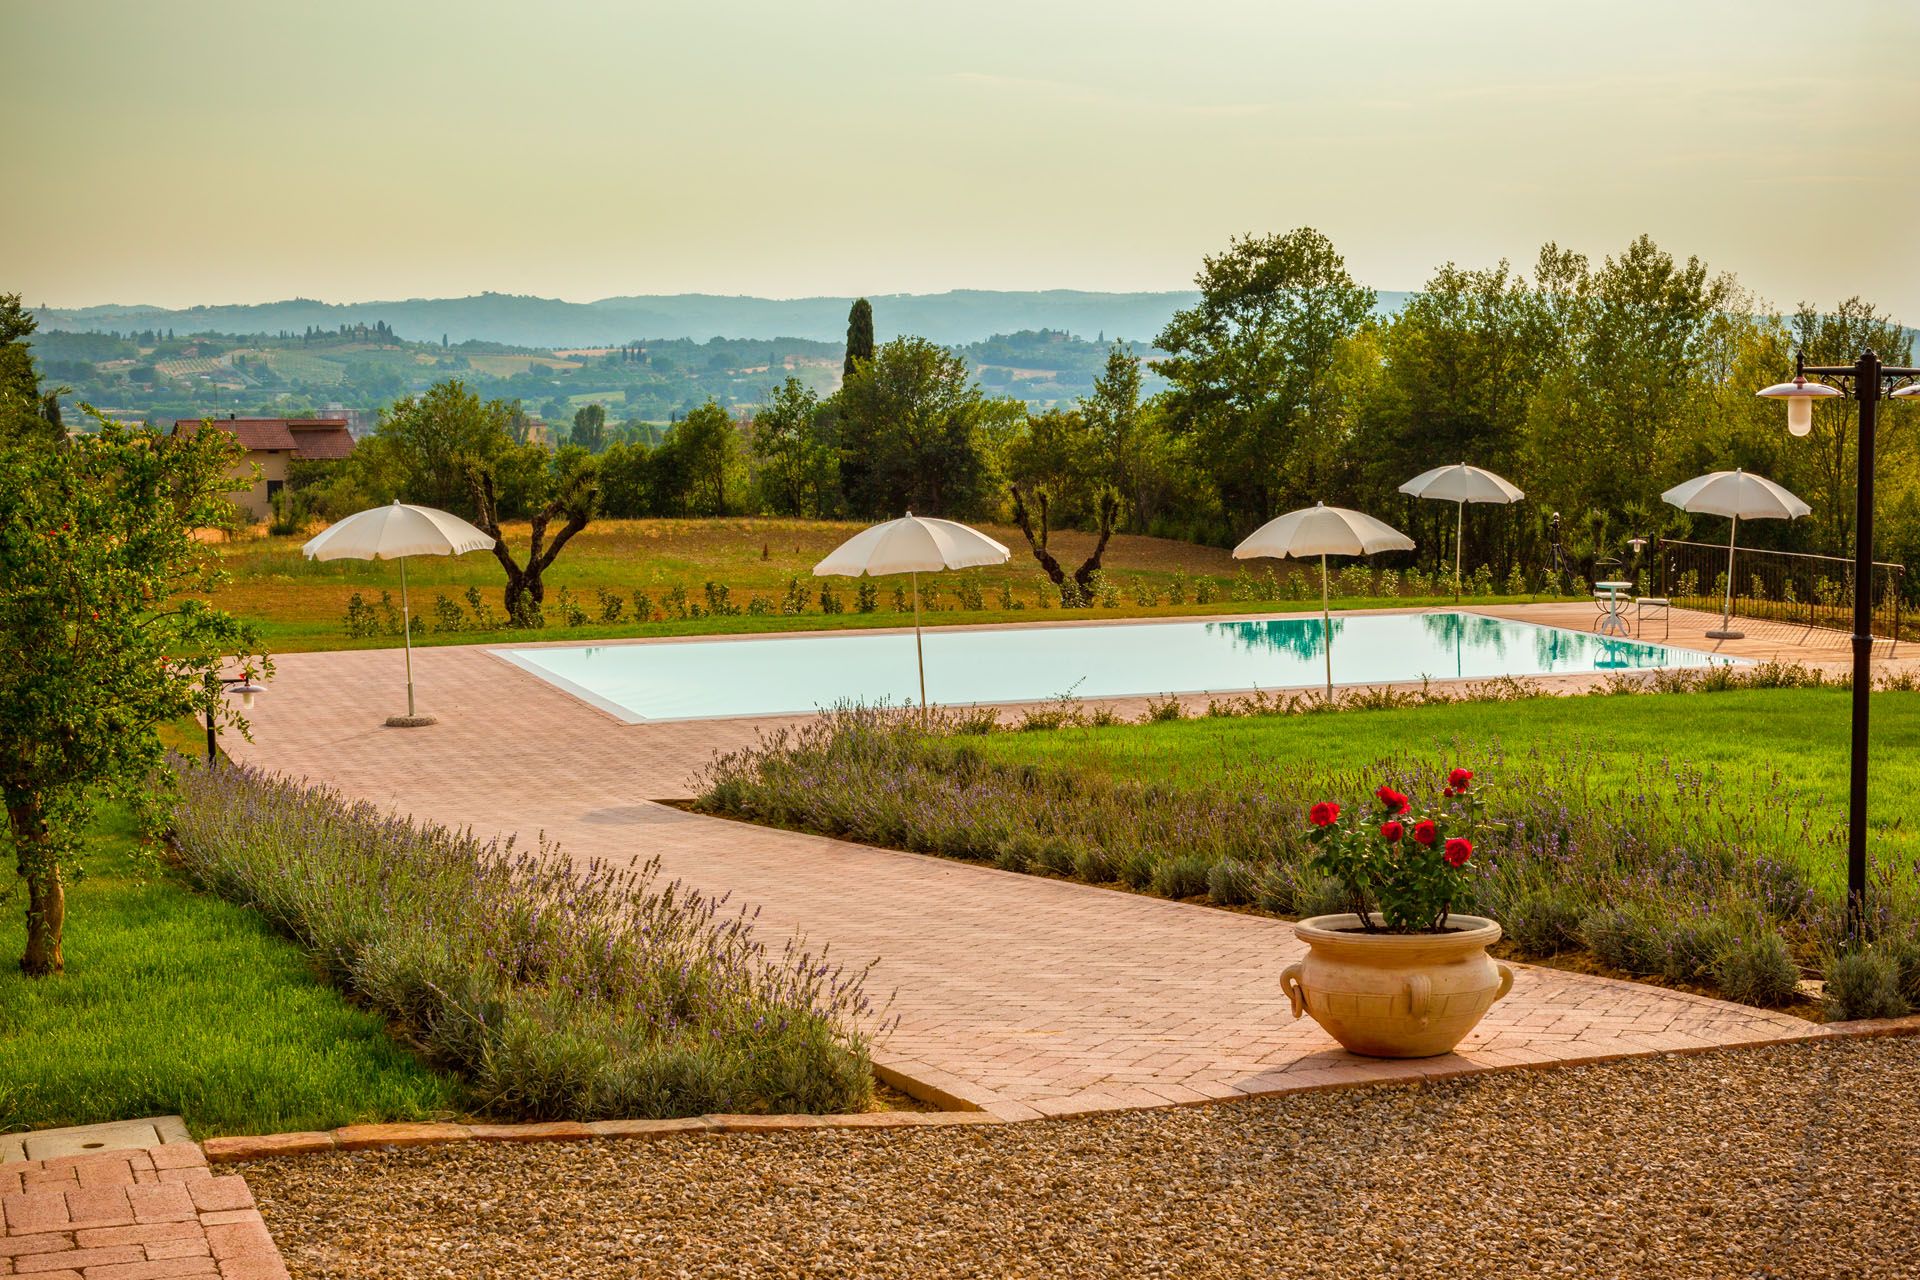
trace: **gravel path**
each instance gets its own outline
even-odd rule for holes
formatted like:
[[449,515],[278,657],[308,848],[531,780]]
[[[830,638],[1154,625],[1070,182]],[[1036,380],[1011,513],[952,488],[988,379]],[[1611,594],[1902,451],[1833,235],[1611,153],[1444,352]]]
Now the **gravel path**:
[[1176,1277],[1433,1275],[1528,1276],[1810,1277],[1913,1274],[1920,1265],[1920,1037],[1807,1044],[1474,1077],[1424,1086],[1381,1086],[1220,1105],[971,1129],[815,1133],[527,1147],[483,1146],[290,1158],[244,1168],[296,1280],[324,1277]]

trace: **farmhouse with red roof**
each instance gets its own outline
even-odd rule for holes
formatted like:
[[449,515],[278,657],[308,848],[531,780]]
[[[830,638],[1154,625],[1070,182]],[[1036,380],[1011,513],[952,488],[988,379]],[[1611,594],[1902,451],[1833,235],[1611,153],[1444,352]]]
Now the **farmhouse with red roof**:
[[285,486],[289,461],[340,460],[351,455],[355,443],[345,418],[229,418],[221,419],[184,419],[175,421],[174,433],[191,433],[207,425],[230,432],[248,452],[232,473],[238,478],[251,480],[249,489],[234,493],[233,500],[256,520],[270,519],[272,498]]

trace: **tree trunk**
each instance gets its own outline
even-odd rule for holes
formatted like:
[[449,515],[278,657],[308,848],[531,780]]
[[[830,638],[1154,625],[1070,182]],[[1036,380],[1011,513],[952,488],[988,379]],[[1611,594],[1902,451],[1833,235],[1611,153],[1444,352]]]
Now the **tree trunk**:
[[1092,553],[1074,574],[1074,579],[1079,589],[1081,602],[1089,607],[1093,602],[1093,578],[1101,570],[1104,554],[1115,528],[1119,511],[1119,498],[1113,491],[1107,490],[1100,495],[1098,502],[1098,531],[1096,545]]
[[62,943],[65,910],[64,885],[58,863],[44,853],[46,833],[44,818],[37,803],[27,802],[9,806],[9,819],[18,852],[17,869],[28,885],[26,946],[20,962],[21,970],[31,977],[42,977],[64,971]]
[[62,972],[64,968],[62,943],[65,909],[63,881],[58,866],[50,866],[45,871],[28,876],[27,938],[25,951],[20,963],[22,971],[31,977],[42,977]]

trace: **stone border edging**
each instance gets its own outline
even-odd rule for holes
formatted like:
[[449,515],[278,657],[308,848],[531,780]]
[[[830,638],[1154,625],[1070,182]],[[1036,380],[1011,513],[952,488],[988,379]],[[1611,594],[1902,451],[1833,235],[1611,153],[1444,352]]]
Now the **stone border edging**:
[[[229,1164],[293,1154],[449,1145],[467,1142],[526,1143],[601,1139],[654,1140],[686,1134],[776,1133],[815,1130],[905,1129],[1020,1123],[1035,1117],[1011,1118],[985,1110],[951,1110],[931,1112],[887,1111],[833,1115],[791,1114],[714,1114],[679,1119],[538,1122],[517,1124],[402,1123],[350,1125],[335,1130],[208,1138],[199,1144],[210,1164]],[[1371,1084],[1399,1085],[1494,1072],[1587,1066],[1633,1058],[1684,1055],[1830,1040],[1920,1036],[1920,1014],[1905,1017],[1811,1025],[1805,1035],[1662,1051],[1615,1053],[1510,1066],[1439,1065],[1435,1069],[1394,1077],[1309,1084],[1277,1093],[1325,1091]],[[1037,1118],[1069,1118],[1078,1113],[1066,1112]],[[1204,1105],[1193,1101],[1166,1106]]]
[[335,1130],[208,1138],[200,1144],[211,1164],[237,1163],[282,1155],[444,1145],[468,1142],[528,1143],[601,1139],[651,1140],[686,1134],[768,1133],[823,1129],[885,1129],[1006,1123],[999,1118],[983,1111],[910,1112],[880,1111],[841,1115],[782,1114],[778,1115],[716,1114],[680,1119],[506,1124],[411,1123],[350,1125]]

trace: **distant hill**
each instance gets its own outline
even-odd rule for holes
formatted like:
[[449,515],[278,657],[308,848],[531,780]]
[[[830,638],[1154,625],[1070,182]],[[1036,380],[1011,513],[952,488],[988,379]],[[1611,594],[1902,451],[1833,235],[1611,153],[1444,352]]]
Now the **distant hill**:
[[[183,337],[190,333],[273,334],[383,322],[401,338],[430,342],[475,340],[542,348],[609,345],[639,340],[715,338],[843,340],[850,297],[783,299],[697,294],[618,297],[587,303],[486,292],[472,297],[336,304],[300,299],[271,303],[174,309],[120,305],[38,310],[41,329],[77,332],[170,330]],[[1145,346],[1176,310],[1191,305],[1198,295],[1191,292],[1105,293],[1068,290],[1018,291],[956,290],[937,294],[873,295],[876,335],[883,340],[909,332],[946,345],[962,345],[1022,330],[1060,330],[1087,339],[1122,338]],[[1382,293],[1381,310],[1395,310],[1407,295]]]

